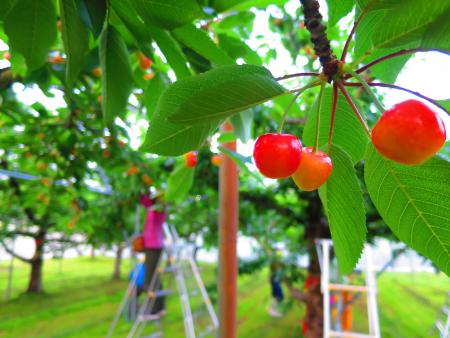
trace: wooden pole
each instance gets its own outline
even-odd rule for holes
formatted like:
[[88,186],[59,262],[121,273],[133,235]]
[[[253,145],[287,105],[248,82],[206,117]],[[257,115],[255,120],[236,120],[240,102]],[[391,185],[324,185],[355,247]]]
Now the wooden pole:
[[[237,330],[236,319],[237,295],[237,240],[238,218],[238,176],[237,167],[233,160],[222,153],[222,159],[219,171],[219,203],[220,207],[219,214],[219,280],[218,284],[219,298],[219,338],[235,338]],[[229,122],[225,122],[220,129],[224,132],[229,132],[233,130],[233,126]],[[236,141],[222,144],[223,147],[236,152]]]

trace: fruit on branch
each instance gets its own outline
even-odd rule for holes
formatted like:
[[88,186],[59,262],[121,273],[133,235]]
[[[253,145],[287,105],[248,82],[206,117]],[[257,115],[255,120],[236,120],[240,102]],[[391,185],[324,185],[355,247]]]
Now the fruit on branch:
[[213,155],[211,158],[211,163],[216,166],[219,167],[222,161],[222,159],[220,155]]
[[92,69],[92,75],[95,77],[99,78],[101,76],[102,72],[101,68],[99,67],[94,67],[96,68]]
[[150,73],[145,73],[143,77],[143,79],[147,81],[150,80],[154,78],[154,73],[152,72],[148,72]]
[[332,162],[330,157],[325,153],[320,150],[313,151],[313,148],[309,147],[302,148],[302,159],[298,168],[292,176],[292,178],[297,186],[302,190],[307,191],[313,191],[323,185],[330,176],[332,171]]
[[127,174],[129,176],[131,176],[138,173],[139,172],[139,168],[138,167],[133,165],[134,166],[132,166],[128,169]]
[[8,60],[8,62],[11,58],[11,53],[9,51],[5,51],[3,54],[3,59]]
[[190,168],[192,168],[196,166],[197,162],[197,154],[195,151],[191,151],[185,154],[184,155],[185,165]]
[[39,162],[36,164],[36,168],[40,171],[42,171],[48,168],[48,164],[44,162]]
[[421,164],[436,154],[446,141],[446,134],[444,122],[436,112],[422,102],[415,100],[408,100],[395,105],[384,113],[373,129],[372,134],[372,141],[374,145],[381,154],[387,158],[402,164],[413,165]]
[[288,134],[283,134],[267,133],[257,138],[255,145],[253,155],[258,170],[265,176],[269,178],[286,178],[292,175],[296,170],[301,162],[302,152],[302,145],[299,139],[292,135]]
[[56,56],[50,58],[49,61],[51,63],[56,64],[64,62],[66,60],[60,55],[59,54],[55,55]]
[[141,69],[144,70],[145,70],[151,67],[152,61],[142,53],[139,53],[139,64]]
[[142,177],[143,182],[148,186],[150,186],[152,183],[152,179],[146,174],[145,173]]
[[111,155],[110,151],[108,149],[104,149],[102,153],[104,158],[109,158]]

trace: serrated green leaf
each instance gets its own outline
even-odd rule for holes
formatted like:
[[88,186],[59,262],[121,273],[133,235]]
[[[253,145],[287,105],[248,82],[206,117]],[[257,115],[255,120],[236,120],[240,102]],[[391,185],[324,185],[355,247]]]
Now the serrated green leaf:
[[75,0],[79,16],[82,21],[86,26],[93,34],[95,38],[98,38],[102,31],[106,15],[107,7],[106,0],[94,0],[96,1],[88,0]]
[[233,65],[220,67],[193,77],[174,83],[164,94],[160,101],[172,101],[177,103],[171,107],[172,111],[166,112],[171,122],[186,124],[199,124],[218,121],[263,102],[286,93],[283,87],[279,85],[268,70],[262,67],[247,65]]
[[202,30],[197,28],[193,24],[188,24],[173,30],[172,33],[176,39],[186,46],[190,48],[200,55],[217,65],[227,65],[234,64],[234,60],[232,59],[222,50],[213,42],[206,32]]
[[326,0],[328,8],[328,22],[329,26],[333,26],[337,24],[339,20],[348,14],[352,9],[354,5],[354,0],[343,0],[339,1],[331,0]]
[[133,4],[137,11],[147,24],[157,25],[156,26],[167,29],[172,29],[190,23],[194,20],[203,16],[203,12],[201,8],[195,0],[185,0],[181,1],[177,0],[134,0]]
[[191,73],[187,65],[187,61],[179,45],[175,39],[166,31],[155,26],[148,26],[152,36],[164,55],[166,57],[167,61],[174,71],[178,79],[189,77]]
[[102,108],[105,121],[108,123],[114,120],[114,118],[125,111],[128,100],[132,87],[132,73],[127,48],[120,35],[111,25],[106,25],[100,37],[101,40],[99,50],[100,63],[102,70],[101,82],[102,84]]
[[438,49],[446,51],[450,51],[450,7],[438,17],[427,28],[422,38],[421,45],[419,45],[423,48],[434,49]]
[[75,82],[84,64],[85,57],[89,49],[89,35],[88,31],[79,18],[74,0],[60,0],[59,2],[60,14],[62,26],[62,39],[67,57],[66,74],[66,82],[69,87]]
[[338,261],[339,270],[343,274],[348,274],[354,269],[361,255],[363,249],[366,236],[366,224],[364,203],[363,196],[356,173],[349,155],[343,150],[337,146],[333,146],[332,150],[329,154],[332,160],[333,168],[331,176],[319,190],[319,194],[322,202],[325,208]]
[[[353,111],[341,94],[339,94],[338,102],[335,117],[335,123],[332,141],[332,144],[341,147],[344,151],[350,155],[354,163],[363,158],[368,138],[363,128],[356,117]],[[319,140],[318,144],[327,144],[330,126],[331,114],[332,90],[328,88],[324,90],[321,108],[320,117]],[[312,108],[304,129],[302,141],[306,145],[313,146],[314,144],[317,117],[316,108],[317,101]]]
[[185,198],[193,184],[194,173],[194,169],[188,167],[183,164],[174,170],[170,175],[167,181],[167,187],[164,198],[168,202],[180,202]]
[[47,60],[47,55],[57,35],[55,6],[52,0],[42,0],[38,1],[30,0],[22,0],[16,2],[10,10],[4,20],[5,31],[8,36],[10,45],[14,51],[18,51],[25,57],[27,65],[30,70],[36,69],[43,65]]
[[417,166],[406,166],[395,163],[381,156],[370,143],[367,151],[365,165],[365,179],[368,191],[373,202],[383,219],[397,237],[426,257],[430,258],[445,274],[450,275],[450,207],[450,163],[442,158],[437,156],[431,159],[424,164]]
[[229,11],[244,11],[248,10],[253,7],[260,8],[258,9],[263,9],[270,5],[276,5],[281,6],[285,4],[288,0],[243,0],[245,1],[239,0],[216,0],[213,2],[213,6],[218,12]]

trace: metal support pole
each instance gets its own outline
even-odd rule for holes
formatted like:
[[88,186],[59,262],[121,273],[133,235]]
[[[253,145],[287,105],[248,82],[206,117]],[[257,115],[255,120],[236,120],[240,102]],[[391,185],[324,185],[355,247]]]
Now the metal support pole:
[[328,338],[330,335],[330,302],[329,279],[329,274],[330,252],[330,241],[322,241],[323,257],[323,261],[322,268],[323,268],[321,284],[322,288],[323,300],[324,322],[324,329],[323,327],[324,338]]
[[[11,298],[12,284],[12,280],[14,265],[14,257],[15,256],[11,255],[10,263],[8,269],[8,282],[5,295],[6,301],[9,301]],[[14,236],[12,240],[12,251],[14,251],[15,247],[16,236]]]
[[[219,214],[219,280],[218,284],[219,322],[219,338],[236,338],[237,329],[236,320],[237,294],[237,240],[238,218],[238,176],[237,167],[231,158],[222,154],[223,160],[221,163],[219,171],[219,203],[220,207]],[[225,122],[221,128],[221,132],[229,132],[233,131],[233,127],[230,122]],[[236,140],[222,145],[225,148],[235,152],[236,150]]]

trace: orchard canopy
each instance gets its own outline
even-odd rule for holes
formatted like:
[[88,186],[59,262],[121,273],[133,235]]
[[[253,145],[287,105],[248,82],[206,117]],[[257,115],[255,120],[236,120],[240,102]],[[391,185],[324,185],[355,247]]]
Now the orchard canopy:
[[[408,61],[418,53],[450,54],[450,2],[446,0],[357,0],[325,1],[320,9],[316,0],[164,0],[1,0],[0,5],[0,36],[3,59],[0,63],[0,169],[32,175],[35,179],[5,178],[0,181],[0,213],[3,220],[20,219],[23,225],[21,233],[36,238],[37,255],[30,260],[38,280],[40,252],[56,233],[83,233],[90,243],[110,244],[122,241],[124,231],[132,232],[135,205],[139,195],[146,191],[161,191],[171,210],[171,221],[183,235],[202,235],[207,245],[217,245],[218,172],[222,161],[231,159],[239,166],[240,232],[255,238],[263,248],[283,240],[293,255],[307,251],[304,242],[319,237],[332,236],[341,273],[353,271],[368,237],[381,236],[399,239],[428,259],[445,274],[450,275],[450,171],[448,138],[450,98],[433,98],[394,82]],[[383,96],[388,92],[408,92],[412,99],[387,108]],[[1,227],[0,240],[13,236],[11,228]],[[239,140],[237,152],[225,146]],[[92,192],[92,186],[109,193]],[[314,232],[320,223],[326,230]],[[30,284],[30,290],[41,288]]]

